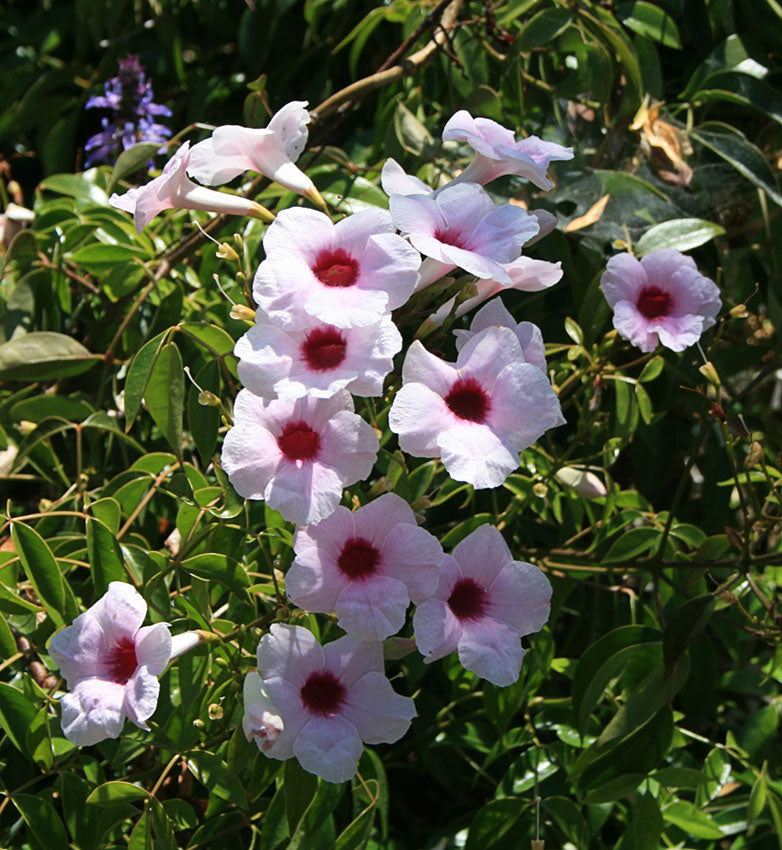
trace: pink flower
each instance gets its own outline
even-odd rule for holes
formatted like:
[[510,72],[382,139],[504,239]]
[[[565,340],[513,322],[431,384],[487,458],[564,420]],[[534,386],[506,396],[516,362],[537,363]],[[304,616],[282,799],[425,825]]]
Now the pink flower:
[[302,208],[284,209],[266,232],[263,242],[267,257],[260,265],[255,278],[253,292],[256,301],[267,313],[270,321],[286,329],[301,329],[310,326],[312,317],[340,328],[374,325],[389,311],[403,305],[415,290],[421,257],[403,238],[396,234],[389,213],[378,209],[366,210],[349,216],[335,224],[323,213]]
[[609,304],[614,310],[613,323],[618,333],[645,352],[653,351],[658,342],[675,351],[681,351],[697,342],[703,331],[713,326],[721,306],[720,293],[714,282],[699,273],[692,258],[669,248],[643,256],[640,261],[627,253],[616,255],[609,260],[601,281],[601,287]]
[[217,127],[210,138],[195,145],[192,152],[188,173],[205,185],[225,184],[245,171],[255,171],[287,188],[308,198],[325,209],[325,203],[310,178],[294,164],[306,145],[308,135],[307,126],[311,118],[306,109],[307,101],[293,101],[282,107],[271,119],[265,129],[247,128],[235,125]]
[[545,347],[540,329],[531,322],[523,322],[517,323],[500,298],[495,298],[481,309],[474,317],[469,330],[454,329],[457,352],[461,350],[467,342],[479,332],[489,327],[506,327],[514,331],[520,343],[524,360],[540,369],[545,375],[547,371],[545,353]]
[[266,500],[270,507],[280,512],[286,520],[299,524],[316,522],[333,513],[339,503],[343,488],[368,476],[375,462],[379,441],[373,429],[353,411],[352,398],[347,391],[341,390],[328,399],[306,397],[295,401],[265,400],[244,389],[237,396],[234,408],[234,425],[227,433],[223,443],[222,464],[237,492],[245,498]]
[[261,712],[262,734],[252,733],[265,755],[282,761],[295,756],[304,769],[334,784],[354,777],[363,748],[362,743],[393,743],[405,734],[415,713],[413,701],[396,693],[383,672],[382,646],[379,642],[367,643],[349,634],[322,647],[307,628],[274,623],[258,646],[258,671],[263,694],[270,702],[259,699],[257,681],[249,686],[251,701],[256,703],[254,718]]
[[409,347],[403,368],[403,386],[398,392],[389,413],[389,428],[398,435],[401,450],[418,457],[440,457],[451,478],[469,483],[478,489],[499,486],[518,467],[520,451],[532,444],[548,429],[564,423],[559,402],[547,379],[537,366],[525,362],[517,335],[506,327],[488,327],[467,341],[459,353],[456,363],[448,363],[426,351],[418,340]]
[[142,729],[149,729],[146,722],[155,711],[159,692],[158,676],[162,674],[171,657],[172,643],[168,624],[161,623],[141,628],[147,609],[146,602],[132,585],[116,581],[110,583],[107,592],[68,627],[54,635],[49,646],[50,655],[59,667],[71,692],[62,698],[62,728],[66,737],[78,746],[91,745],[108,738],[118,738],[126,718]]
[[[476,282],[477,294],[460,303],[455,309],[455,317],[462,316],[492,296],[510,289],[531,292],[540,291],[556,284],[562,277],[561,262],[553,263],[522,256],[503,267],[513,282],[509,286],[495,280],[480,280]],[[455,296],[441,306],[435,313],[428,317],[427,323],[433,327],[439,327],[451,313],[455,302]],[[427,259],[422,270],[422,279],[424,275]]]
[[386,493],[353,513],[340,505],[326,520],[297,529],[294,545],[296,557],[286,576],[286,593],[294,604],[308,611],[320,613],[336,612],[340,628],[367,641],[380,641],[399,631],[404,626],[406,610],[411,600],[419,601],[431,595],[437,586],[443,553],[438,540],[416,524],[415,514],[405,501],[393,493]]
[[467,168],[454,181],[462,182],[469,181],[483,185],[503,175],[514,174],[528,179],[541,189],[548,190],[553,185],[545,174],[551,161],[573,159],[573,151],[558,144],[542,140],[535,135],[516,141],[514,133],[493,120],[482,118],[473,118],[466,110],[460,110],[449,119],[443,131],[443,140],[459,140],[467,142],[476,152],[476,156]]
[[472,182],[444,187],[435,195],[391,195],[389,202],[392,218],[398,229],[407,235],[412,245],[438,264],[436,276],[422,272],[421,288],[457,266],[482,279],[495,279],[510,286],[513,282],[501,264],[518,259],[523,244],[538,233],[539,226],[537,218],[518,207],[508,204],[497,206],[480,186]]
[[243,698],[244,712],[242,720],[243,730],[248,741],[255,741],[258,747],[262,752],[266,753],[270,750],[284,728],[282,719],[276,712],[276,708],[270,699],[263,686],[263,681],[256,672],[249,672],[245,678],[243,688]]
[[493,526],[481,525],[455,547],[452,556],[445,556],[439,585],[433,596],[417,606],[413,620],[415,638],[419,649],[428,664],[457,650],[460,663],[467,669],[498,686],[507,686],[517,681],[525,652],[520,642],[521,636],[539,631],[548,619],[552,589],[547,577],[534,565],[514,560],[500,532]]
[[209,189],[199,186],[188,178],[186,173],[190,157],[189,142],[185,142],[165,166],[162,174],[142,187],[134,188],[121,195],[114,194],[108,199],[111,205],[134,215],[136,230],[140,233],[153,218],[166,209],[193,209],[255,217],[270,222],[274,217],[272,213],[257,203],[238,196]]
[[244,385],[257,395],[291,400],[306,395],[329,397],[344,387],[356,396],[382,396],[384,377],[393,369],[393,358],[402,348],[402,338],[389,315],[384,315],[378,323],[364,327],[342,329],[313,319],[307,328],[287,331],[272,324],[259,314],[256,325],[237,341],[234,352],[239,359],[238,374]]
[[381,173],[381,184],[384,191],[387,195],[433,195],[435,191],[418,178],[407,174],[393,158],[388,158],[384,164]]

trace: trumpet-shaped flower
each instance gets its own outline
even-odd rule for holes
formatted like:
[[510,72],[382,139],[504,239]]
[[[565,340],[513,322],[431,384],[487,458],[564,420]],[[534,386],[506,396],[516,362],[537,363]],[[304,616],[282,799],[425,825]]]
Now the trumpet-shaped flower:
[[95,744],[105,739],[118,737],[126,718],[142,729],[148,729],[147,722],[156,709],[159,691],[158,677],[162,674],[172,654],[172,640],[167,623],[141,627],[147,608],[146,602],[132,585],[116,581],[110,583],[107,592],[68,627],[54,635],[48,649],[65,679],[70,692],[62,698],[62,728],[67,738],[79,746]]
[[312,317],[339,328],[364,327],[378,323],[384,314],[404,304],[415,290],[421,257],[403,238],[396,234],[389,213],[378,209],[366,210],[349,216],[334,225],[324,213],[301,208],[283,210],[266,232],[263,242],[267,257],[260,265],[254,281],[253,293],[256,301],[272,322],[286,329],[302,329],[312,324]]
[[192,151],[188,173],[205,185],[219,185],[228,182],[245,171],[254,171],[307,198],[322,207],[326,206],[311,179],[294,164],[305,147],[308,135],[307,126],[311,118],[306,109],[307,101],[293,101],[282,107],[270,120],[265,129],[247,128],[235,125],[217,127],[210,138],[196,144]]
[[413,620],[415,641],[427,664],[457,651],[460,662],[465,668],[498,686],[507,686],[517,681],[525,651],[521,645],[521,636],[539,631],[548,619],[552,589],[547,577],[534,565],[514,560],[500,532],[493,526],[481,525],[456,546],[452,556],[445,556],[438,588],[432,596],[417,607]]
[[280,512],[286,520],[299,524],[316,522],[333,513],[339,503],[343,488],[368,476],[376,459],[379,442],[374,430],[354,412],[352,398],[345,389],[326,399],[307,397],[293,401],[265,400],[244,389],[237,396],[234,408],[234,425],[225,436],[222,452],[222,464],[237,492],[245,498],[266,500],[270,507]]
[[423,276],[419,289],[457,266],[482,279],[494,279],[509,286],[513,283],[502,264],[518,259],[523,244],[539,232],[539,224],[537,218],[518,207],[508,204],[497,206],[480,186],[473,182],[445,187],[435,195],[391,195],[389,205],[394,223],[400,231],[407,235],[412,245],[425,255],[439,264],[436,277]]
[[495,298],[478,311],[473,319],[469,330],[458,329],[454,330],[457,351],[461,351],[465,344],[480,331],[490,327],[506,327],[514,331],[519,341],[525,361],[537,367],[545,374],[546,370],[545,347],[540,329],[533,323],[524,321],[517,323],[512,315],[503,304],[501,298]]
[[402,338],[390,317],[385,315],[378,323],[364,327],[338,328],[313,319],[309,327],[299,330],[284,330],[259,316],[257,324],[237,341],[234,352],[239,359],[238,374],[245,386],[257,395],[269,398],[274,397],[289,400],[308,395],[326,398],[344,388],[359,396],[382,396],[384,378],[393,368],[393,356],[401,350]]
[[438,540],[416,524],[415,515],[407,503],[396,494],[386,493],[353,513],[341,506],[328,518],[318,523],[297,529],[294,545],[296,557],[286,576],[286,593],[295,605],[311,612],[323,613],[336,612],[342,629],[369,641],[381,641],[399,631],[404,624],[406,611],[411,599],[416,602],[430,596],[437,586],[443,553]]
[[658,343],[678,352],[697,342],[703,331],[714,325],[721,305],[719,288],[709,279],[699,273],[693,259],[669,248],[643,256],[640,261],[625,252],[609,259],[600,287],[614,312],[613,325],[619,333],[644,352],[652,352]]
[[403,367],[403,385],[396,396],[389,414],[389,426],[399,437],[400,448],[412,455],[422,457],[440,457],[451,478],[482,488],[498,487],[518,466],[519,452],[533,443],[548,429],[564,423],[559,402],[547,379],[539,368],[525,361],[519,341],[514,331],[504,327],[488,327],[471,338],[462,348],[455,363],[448,363],[429,353],[417,340],[409,347]]
[[349,634],[322,647],[309,630],[299,626],[273,624],[258,646],[258,674],[249,674],[245,687],[245,734],[254,739],[263,753],[281,761],[295,756],[304,769],[332,783],[347,781],[354,776],[364,743],[393,743],[405,734],[415,713],[413,700],[395,693],[383,671],[382,645],[378,642],[369,643]]
[[476,152],[476,156],[454,182],[473,182],[483,185],[501,176],[511,174],[527,178],[542,190],[549,190],[553,185],[546,175],[550,162],[557,160],[569,160],[573,158],[573,149],[532,136],[516,141],[514,133],[493,120],[482,118],[474,118],[465,110],[460,110],[449,119],[443,131],[443,140],[458,140],[467,142]]
[[188,178],[186,172],[190,156],[189,142],[185,142],[164,167],[163,173],[142,187],[132,188],[122,195],[114,193],[109,199],[110,204],[133,215],[137,231],[140,233],[153,218],[166,209],[193,209],[255,217],[267,221],[273,220],[274,216],[262,206],[245,198],[199,186]]

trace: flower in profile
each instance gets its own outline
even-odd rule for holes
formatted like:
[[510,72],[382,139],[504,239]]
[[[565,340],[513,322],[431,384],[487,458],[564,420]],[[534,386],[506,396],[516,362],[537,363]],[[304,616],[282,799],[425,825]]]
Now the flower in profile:
[[467,142],[476,152],[476,156],[464,171],[453,182],[473,182],[483,185],[501,176],[512,174],[527,178],[542,190],[549,190],[553,185],[546,175],[550,162],[558,160],[569,160],[573,158],[573,149],[532,136],[516,141],[514,133],[491,119],[474,118],[465,110],[460,110],[449,119],[443,131],[443,140],[458,140]]
[[219,185],[230,181],[245,171],[254,171],[305,197],[325,209],[325,203],[310,178],[294,164],[305,147],[308,135],[307,126],[311,118],[306,109],[307,101],[293,101],[282,107],[270,120],[265,130],[232,125],[217,127],[210,138],[195,144],[187,171],[200,182],[206,185]]
[[507,686],[517,681],[525,651],[521,645],[521,637],[539,631],[547,621],[550,611],[551,585],[543,573],[531,564],[514,560],[500,532],[493,526],[481,525],[455,547],[452,556],[445,555],[438,588],[430,598],[418,605],[413,618],[415,641],[427,664],[457,651],[460,663],[467,669],[498,686]]
[[253,295],[259,306],[266,311],[270,321],[287,329],[301,329],[311,325],[312,317],[340,328],[374,325],[379,322],[384,314],[404,304],[412,294],[416,285],[421,261],[418,252],[396,233],[389,213],[379,209],[365,210],[349,216],[335,224],[323,213],[303,208],[290,208],[282,211],[265,233],[263,242],[267,257],[260,265],[254,280]]
[[545,346],[540,329],[534,323],[523,321],[518,324],[499,298],[495,298],[476,313],[468,330],[459,329],[454,330],[457,351],[461,351],[465,344],[480,331],[490,327],[506,327],[514,331],[520,343],[524,360],[539,368],[545,375],[546,371]]
[[435,273],[422,269],[421,288],[457,267],[484,279],[493,279],[510,286],[513,281],[502,266],[519,258],[522,245],[539,232],[538,219],[519,207],[508,204],[497,206],[480,186],[472,182],[445,187],[433,196],[391,194],[389,205],[394,224],[422,254],[435,261]]
[[645,352],[652,352],[659,342],[666,347],[678,352],[696,343],[704,330],[713,326],[721,306],[719,289],[713,281],[699,273],[693,259],[670,248],[644,255],[640,260],[626,253],[616,255],[609,260],[601,281],[601,287],[608,303],[614,311],[613,323],[618,333]]
[[257,203],[238,196],[217,191],[199,186],[188,178],[186,172],[190,156],[189,142],[185,142],[177,151],[164,167],[163,173],[142,187],[132,188],[122,195],[114,194],[108,199],[111,205],[132,214],[139,234],[153,218],[166,209],[193,209],[256,217],[268,222],[274,218],[272,213]]
[[239,359],[238,376],[245,386],[258,396],[290,400],[308,395],[326,398],[344,388],[359,396],[382,396],[384,378],[393,369],[393,358],[402,348],[402,337],[388,314],[384,315],[378,323],[364,327],[340,328],[312,319],[309,326],[300,330],[286,330],[269,322],[262,314],[257,314],[255,325],[237,341],[234,352]]
[[255,739],[262,753],[281,761],[295,756],[304,769],[332,783],[347,781],[354,776],[364,743],[393,743],[405,734],[415,713],[412,699],[396,694],[383,671],[382,644],[366,642],[349,634],[322,647],[309,630],[302,627],[275,623],[261,640],[257,650],[258,678],[249,673],[250,683],[245,685],[245,711],[251,716],[244,723],[245,734]]
[[546,377],[537,366],[525,361],[519,341],[513,329],[491,326],[479,332],[464,344],[455,363],[447,363],[429,352],[416,340],[408,350],[403,367],[403,386],[397,393],[389,414],[389,428],[398,435],[401,450],[418,457],[440,457],[451,478],[469,483],[478,488],[498,487],[518,467],[520,451],[534,443],[546,430],[564,423],[558,399]]
[[264,500],[287,520],[299,524],[316,522],[330,515],[338,506],[343,488],[368,476],[375,462],[379,441],[372,427],[353,412],[352,398],[345,389],[326,399],[307,397],[293,401],[265,400],[244,389],[238,393],[234,408],[234,425],[225,436],[222,452],[222,464],[237,492],[245,498]]
[[153,102],[154,92],[137,55],[129,55],[119,61],[119,74],[104,83],[104,94],[90,97],[85,105],[85,109],[99,108],[108,109],[113,112],[112,118],[106,117],[102,119],[102,130],[90,138],[85,145],[86,158],[84,166],[89,167],[101,162],[110,162],[123,150],[143,141],[163,143],[171,136],[171,129],[154,121],[156,116],[171,116],[169,107]]
[[437,586],[443,553],[439,541],[431,534],[418,526],[413,511],[403,499],[392,493],[386,493],[353,513],[341,506],[324,521],[297,529],[294,545],[296,557],[286,575],[286,593],[294,604],[308,611],[319,613],[336,612],[340,628],[367,641],[381,641],[402,629],[410,601],[420,601],[431,595]]
[[172,640],[167,623],[141,627],[147,611],[146,602],[132,585],[116,581],[109,584],[107,592],[68,627],[54,635],[49,646],[50,655],[58,665],[70,691],[62,699],[62,728],[67,738],[79,746],[94,744],[105,739],[118,737],[126,718],[142,729],[148,729],[147,722],[156,709],[159,690],[158,676],[162,674],[172,655]]

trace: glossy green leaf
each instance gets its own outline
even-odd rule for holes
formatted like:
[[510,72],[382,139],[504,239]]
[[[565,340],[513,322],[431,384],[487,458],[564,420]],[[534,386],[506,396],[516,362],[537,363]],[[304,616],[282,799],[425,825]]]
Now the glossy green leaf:
[[658,800],[648,791],[641,796],[628,819],[628,828],[618,846],[619,850],[657,850],[664,825]]
[[65,607],[65,593],[62,575],[55,559],[45,540],[32,528],[21,523],[14,522],[11,531],[14,547],[39,599],[44,603],[50,616],[59,626],[64,624],[62,617]]
[[483,806],[474,817],[470,826],[464,850],[480,850],[494,846],[512,829],[525,807],[525,803],[522,799],[514,798],[506,798],[492,801]]
[[681,50],[682,43],[678,28],[673,18],[658,6],[644,0],[635,0],[631,2],[620,3],[616,8],[616,14],[619,20],[627,27],[640,35],[654,40],[668,47]]
[[725,230],[722,226],[712,222],[695,218],[669,220],[653,226],[647,230],[634,246],[638,256],[664,249],[669,249],[685,252],[706,243],[717,236],[724,235]]
[[152,366],[144,394],[144,400],[150,414],[177,456],[181,456],[182,452],[183,415],[185,383],[182,359],[178,347],[170,341],[162,347]]
[[86,799],[86,803],[102,806],[108,806],[126,802],[145,799],[149,798],[149,792],[140,786],[124,781],[109,781],[100,785],[92,791]]
[[661,529],[645,527],[638,527],[622,533],[612,545],[601,561],[606,564],[631,560],[651,549],[659,539],[662,533]]
[[28,828],[37,841],[48,850],[68,850],[68,840],[64,826],[54,807],[50,801],[44,797],[25,794],[14,794],[12,799],[14,804],[24,820]]
[[23,693],[16,688],[4,682],[0,682],[0,718],[3,730],[13,745],[22,753],[27,756],[26,739],[26,733],[36,714],[36,707]]
[[651,382],[661,373],[665,365],[665,360],[663,356],[657,355],[645,364],[638,378],[638,382]]
[[146,142],[142,141],[121,152],[115,163],[109,183],[108,192],[112,191],[118,182],[127,176],[131,176],[143,168],[146,172],[146,163],[155,156],[161,145],[154,142]]
[[666,823],[670,823],[680,828],[687,836],[704,839],[718,839],[723,837],[723,833],[706,813],[694,807],[691,803],[681,800],[677,800],[664,807],[661,812]]
[[40,190],[50,191],[80,199],[88,200],[104,206],[108,205],[108,196],[104,190],[79,175],[62,173],[46,177],[39,185]]
[[682,605],[668,618],[663,635],[663,652],[666,671],[671,671],[678,660],[710,620],[716,601],[710,593],[689,600]]
[[139,412],[154,364],[163,345],[165,333],[161,333],[144,344],[134,357],[130,365],[125,382],[125,407],[126,429],[129,430]]
[[117,244],[104,244],[92,242],[78,248],[70,254],[69,260],[91,270],[102,270],[115,265],[127,263],[137,257],[142,256],[143,252],[136,248],[130,246]]
[[114,532],[97,518],[87,518],[87,543],[93,583],[97,595],[101,595],[105,593],[111,581],[123,581],[127,579],[121,551]]
[[219,582],[234,592],[243,595],[246,588],[250,586],[250,581],[245,570],[242,565],[225,555],[214,553],[192,556],[181,563],[181,568],[208,580]]
[[548,45],[572,22],[573,16],[569,9],[554,6],[544,9],[533,16],[525,23],[517,40],[515,47],[521,52],[529,51],[535,48]]
[[90,369],[100,359],[98,355],[91,354],[82,344],[72,337],[49,331],[28,333],[0,345],[0,380],[42,381],[80,374]]
[[10,408],[9,415],[15,421],[24,420],[34,422],[42,422],[46,417],[55,416],[75,422],[81,422],[94,412],[93,407],[87,402],[80,399],[61,395],[39,395],[16,403]]
[[187,422],[200,457],[204,467],[209,465],[216,446],[221,418],[221,411],[219,407],[201,404],[199,400],[200,392],[198,388],[211,392],[219,397],[220,389],[220,368],[217,360],[209,360],[198,373],[195,377],[196,386],[190,386],[188,393],[187,408]]

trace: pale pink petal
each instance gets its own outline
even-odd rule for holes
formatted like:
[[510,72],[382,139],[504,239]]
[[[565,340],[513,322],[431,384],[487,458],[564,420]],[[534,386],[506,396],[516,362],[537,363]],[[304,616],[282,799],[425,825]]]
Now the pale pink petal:
[[[490,227],[484,233],[481,229],[487,216],[496,216],[498,208],[485,191],[475,183],[461,183],[445,187],[437,193],[436,202],[439,211],[448,229],[468,238],[470,246],[481,244],[480,240],[474,235],[482,231],[485,239],[494,228]],[[521,213],[519,208],[507,207]]]
[[373,428],[357,415],[346,411],[340,411],[332,417],[321,433],[322,452],[319,458],[320,462],[334,468],[338,473],[345,487],[361,480],[368,478],[375,463],[379,446],[379,440]]
[[478,381],[484,390],[493,397],[493,388],[498,375],[508,366],[516,367],[523,362],[523,355],[519,341],[514,331],[507,327],[491,325],[476,333],[462,348],[455,363],[460,376],[467,376]]
[[316,462],[298,463],[285,460],[278,468],[266,487],[264,498],[270,507],[280,512],[287,521],[299,524],[305,524],[321,520],[333,513],[340,501],[345,482],[337,470]]
[[125,720],[124,705],[125,687],[111,682],[91,678],[79,680],[73,690],[61,699],[61,726],[66,737],[77,746],[86,746],[95,744],[106,739],[119,737]]
[[609,260],[601,280],[601,288],[609,305],[614,309],[620,300],[634,304],[641,289],[647,282],[646,272],[641,262],[627,252],[612,256]]
[[346,539],[355,536],[355,526],[354,522],[355,514],[343,506],[339,506],[331,516],[319,523],[306,526],[301,526],[296,529],[294,540],[294,547],[297,557],[307,558],[307,563],[311,566],[322,563],[326,560],[335,561],[339,555]]
[[460,566],[462,574],[471,578],[483,589],[487,589],[495,580],[506,565],[512,562],[512,557],[508,546],[499,530],[492,525],[484,524],[479,526],[455,547],[452,554]]
[[477,489],[497,487],[503,483],[511,473],[517,469],[519,464],[519,450],[511,446],[487,426],[470,422],[460,422],[441,432],[436,439],[441,451],[441,457],[446,470],[454,480],[467,482]]
[[425,663],[430,663],[444,657],[457,649],[462,631],[462,625],[445,602],[439,599],[430,598],[418,605],[414,613],[413,622],[415,640],[419,651],[424,657]]
[[703,316],[687,314],[679,316],[664,316],[649,322],[648,326],[649,332],[656,332],[661,344],[674,351],[679,352],[696,343],[702,334],[705,324]]
[[453,418],[442,397],[422,383],[406,383],[397,393],[389,413],[389,429],[398,435],[400,448],[416,457],[440,457],[438,437],[442,431],[453,424]]
[[417,251],[405,240],[393,233],[378,233],[367,240],[365,251],[362,258],[358,287],[368,293],[374,290],[380,290],[387,294],[387,308],[392,310],[402,306],[410,297],[416,288],[421,264],[421,259]]
[[[284,725],[277,708],[271,700],[263,686],[263,681],[256,672],[252,671],[246,675],[243,686],[243,708],[242,727],[248,741],[254,740],[261,751],[268,752],[284,730]],[[292,755],[292,746],[287,757]]]
[[294,754],[303,768],[329,782],[336,783],[347,781],[355,775],[359,759],[363,751],[361,740],[353,724],[339,716],[329,717],[317,717],[310,718],[296,737],[294,744]]
[[333,247],[342,249],[352,256],[358,256],[364,252],[371,237],[385,233],[394,234],[394,227],[389,211],[378,208],[370,208],[350,215],[337,222],[333,228]]
[[[663,249],[658,251],[644,255],[640,260],[640,264],[644,271],[647,283],[668,290],[672,277],[682,271],[693,272],[697,275],[697,267],[693,258],[673,249]],[[627,256],[622,253],[610,259],[609,264],[618,257]]]
[[125,686],[124,709],[129,719],[137,726],[145,730],[149,728],[146,722],[156,710],[160,687],[158,679],[148,671],[145,666],[140,666],[128,681]]
[[405,524],[417,527],[415,515],[407,502],[395,493],[385,493],[363,506],[357,511],[352,514],[356,525],[356,534],[367,540],[380,549],[389,534],[393,533],[398,525]]
[[352,581],[340,592],[336,605],[339,626],[347,632],[355,635],[366,641],[381,641],[401,630],[404,624],[406,611],[410,601],[407,588],[404,583],[394,578],[374,574],[362,581]]
[[552,590],[550,582],[540,569],[526,562],[506,561],[489,587],[486,612],[489,617],[502,621],[516,629],[522,635],[538,632],[549,619]]
[[310,292],[304,305],[304,309],[307,314],[339,328],[362,327],[376,324],[385,312],[390,309],[388,291],[349,287],[336,292],[327,287],[321,287]]
[[435,199],[425,195],[392,195],[389,199],[389,208],[395,227],[404,234],[414,233],[433,236],[437,230],[446,228],[446,223]]
[[310,116],[306,108],[308,101],[292,101],[280,108],[269,121],[267,129],[278,136],[282,148],[291,161],[295,162],[302,152],[306,144],[308,136],[307,125],[310,121]]
[[[297,555],[285,577],[286,594],[294,605],[306,611],[320,613],[330,613],[335,611],[338,596],[350,581],[336,566],[336,561],[320,549],[312,547]],[[328,522],[336,515],[335,512],[316,526]],[[338,506],[337,511],[346,510],[343,506]]]
[[428,351],[419,340],[415,340],[408,349],[403,366],[403,380],[405,384],[412,383],[423,383],[438,395],[445,396],[459,376],[454,365],[446,362]]
[[221,463],[237,492],[245,498],[256,499],[264,499],[269,484],[282,462],[283,457],[276,440],[269,431],[252,423],[238,422],[229,430],[224,439],[221,457]]
[[[452,263],[481,279],[492,279],[502,282],[506,285],[510,285],[511,281],[501,264],[483,252],[494,251],[494,248],[481,248],[481,250],[469,250],[450,245],[440,245],[438,250],[432,249],[431,254],[421,243],[425,240],[411,235],[411,241],[418,249],[439,261]],[[503,255],[513,254],[513,250],[503,251]]]
[[166,622],[140,628],[135,635],[135,651],[138,665],[146,667],[152,676],[158,676],[162,674],[170,660],[172,649],[172,640],[169,626]]
[[393,158],[388,158],[384,164],[381,173],[381,184],[384,191],[387,195],[409,195],[420,194],[427,195],[432,194],[432,190],[422,181],[417,177],[406,174],[400,165]]
[[326,668],[332,672],[348,690],[365,675],[370,672],[383,673],[383,656],[382,645],[378,642],[367,642],[354,635],[346,635],[323,646]]
[[300,686],[296,687],[284,679],[275,677],[263,680],[264,690],[274,707],[271,713],[279,718],[283,728],[272,740],[270,746],[262,750],[267,757],[283,760],[293,757],[294,753],[293,747],[297,736],[310,717],[310,712],[304,708],[300,694]]
[[171,641],[170,660],[177,658],[198,646],[203,642],[202,637],[197,631],[188,631],[171,637]]
[[277,623],[273,623],[269,631],[260,641],[257,652],[258,667],[259,673],[264,680],[275,678],[284,679],[296,688],[302,687],[310,673],[322,669],[325,661],[322,649],[311,632],[303,627]]
[[614,305],[613,325],[619,333],[642,351],[651,352],[658,346],[658,335],[654,332],[650,332],[648,320],[640,314],[634,303],[623,300]]
[[188,173],[202,184],[207,185],[221,185],[230,181],[251,168],[246,156],[242,154],[229,155],[216,153],[214,147],[215,138],[211,137],[194,145],[190,152],[190,161],[188,167]]
[[309,265],[314,264],[320,252],[333,247],[333,238],[334,226],[328,216],[321,212],[301,207],[293,207],[281,211],[266,232],[263,239],[264,250],[268,256],[284,250],[301,256],[303,262]]
[[66,680],[68,688],[73,689],[79,680],[86,677],[99,676],[105,674],[105,659],[107,652],[106,638],[98,620],[90,610],[77,617],[71,625],[57,633],[52,638],[49,647],[49,652]]
[[388,533],[382,545],[381,569],[384,574],[395,578],[405,583],[411,600],[416,603],[432,595],[437,587],[443,554],[439,540],[424,529],[416,526],[410,526],[403,529],[395,529]]
[[351,689],[341,710],[341,715],[355,726],[361,739],[369,744],[393,743],[405,735],[416,712],[412,699],[397,694],[386,677],[378,672],[370,672],[358,681]]
[[539,327],[530,322],[520,322],[516,328],[516,335],[520,342],[525,360],[546,374],[547,368],[545,353],[545,344]]
[[143,598],[131,584],[117,581],[109,582],[107,593],[89,610],[102,627],[108,646],[115,645],[125,638],[132,638],[143,622],[146,615],[147,605]]
[[521,646],[519,632],[506,624],[489,618],[484,618],[479,620],[464,622],[461,636],[458,645],[459,660],[462,666],[484,679],[501,687],[509,686],[518,680],[525,651]]
[[492,209],[482,218],[473,232],[469,244],[473,250],[492,257],[498,263],[511,263],[518,258],[523,244],[533,238],[539,232],[539,224],[535,217],[519,207],[507,204]]

